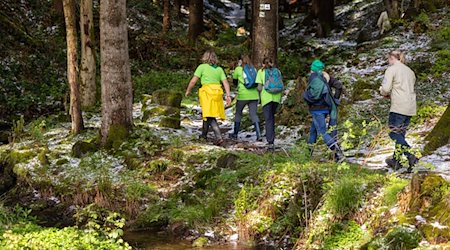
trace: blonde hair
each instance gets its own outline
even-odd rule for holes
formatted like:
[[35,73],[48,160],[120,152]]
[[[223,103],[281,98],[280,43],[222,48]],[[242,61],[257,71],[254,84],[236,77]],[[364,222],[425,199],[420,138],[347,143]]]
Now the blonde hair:
[[218,63],[218,59],[216,53],[215,54],[214,50],[207,50],[203,55],[201,59],[202,63],[210,64],[213,65],[217,65]]
[[389,52],[389,56],[392,57],[396,58],[398,60],[402,63],[405,63],[406,62],[405,53],[401,51],[397,50],[396,50]]
[[249,65],[253,66],[252,62],[249,56],[248,55],[244,55],[243,57],[242,55],[242,65]]

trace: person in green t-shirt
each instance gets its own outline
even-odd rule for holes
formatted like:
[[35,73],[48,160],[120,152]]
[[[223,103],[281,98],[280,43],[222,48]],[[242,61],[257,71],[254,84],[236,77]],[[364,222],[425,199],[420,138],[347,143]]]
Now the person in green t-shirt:
[[249,56],[245,55],[242,58],[242,65],[235,68],[233,75],[233,79],[236,79],[238,81],[237,88],[238,92],[236,106],[235,120],[234,127],[234,131],[229,135],[233,139],[237,139],[240,128],[241,121],[243,110],[247,105],[249,109],[249,114],[253,124],[255,128],[256,136],[257,141],[261,141],[261,136],[259,123],[259,119],[257,113],[257,109],[259,101],[259,92],[257,87],[252,88],[248,89],[244,84],[245,80],[248,76],[244,73],[244,68],[247,67],[254,69],[254,67],[250,60]]
[[268,147],[269,151],[274,151],[275,129],[275,114],[277,110],[278,106],[281,102],[282,97],[282,93],[273,94],[268,92],[264,89],[265,79],[265,69],[272,68],[274,67],[273,60],[269,58],[265,58],[263,61],[263,68],[258,71],[256,79],[256,83],[260,84],[261,92],[261,103],[263,107],[263,112],[265,120],[265,127],[266,139],[268,143]]
[[199,90],[199,99],[202,110],[202,116],[203,120],[202,133],[200,138],[207,139],[208,130],[210,125],[212,127],[216,138],[216,144],[219,145],[223,143],[223,139],[216,118],[225,119],[225,112],[223,100],[223,92],[221,82],[226,92],[226,103],[228,107],[231,103],[230,90],[229,85],[224,72],[222,68],[218,66],[218,60],[214,50],[209,50],[204,53],[201,60],[203,63],[196,68],[193,78],[190,81],[186,91],[185,96],[189,96],[194,85],[200,80],[202,86]]

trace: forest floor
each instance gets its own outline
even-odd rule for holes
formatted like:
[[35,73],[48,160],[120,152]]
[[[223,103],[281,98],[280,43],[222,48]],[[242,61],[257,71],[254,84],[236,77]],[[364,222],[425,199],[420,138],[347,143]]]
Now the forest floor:
[[[195,98],[183,100],[181,108],[181,129],[160,128],[160,116],[152,116],[144,121],[145,101],[136,102],[133,107],[134,129],[129,139],[108,150],[98,148],[97,143],[101,120],[99,112],[84,112],[86,130],[78,136],[69,135],[70,123],[60,121],[61,115],[43,117],[17,130],[15,143],[0,146],[0,165],[10,165],[18,178],[18,185],[2,197],[5,204],[12,206],[19,204],[31,210],[22,214],[38,216],[32,223],[44,226],[24,229],[22,222],[7,221],[6,227],[0,227],[0,247],[7,245],[19,246],[31,238],[49,236],[45,226],[65,226],[77,224],[82,228],[84,216],[91,218],[99,228],[122,228],[124,223],[106,211],[119,212],[126,220],[126,229],[139,230],[151,228],[168,231],[197,245],[213,244],[238,241],[272,246],[287,249],[295,246],[299,249],[438,249],[448,247],[450,221],[448,215],[450,187],[450,149],[448,145],[438,149],[432,154],[421,158],[420,166],[413,175],[393,171],[385,167],[384,159],[392,154],[393,146],[387,134],[386,125],[389,103],[376,93],[386,68],[385,55],[392,49],[399,48],[406,51],[412,67],[418,75],[417,89],[419,108],[419,115],[413,121],[407,138],[418,152],[423,148],[425,135],[431,130],[444,110],[450,98],[450,80],[448,71],[438,75],[428,71],[439,61],[438,53],[434,48],[435,38],[431,35],[412,32],[409,26],[400,27],[379,39],[358,44],[351,39],[345,40],[345,32],[335,33],[328,39],[317,39],[298,31],[297,23],[304,17],[300,16],[287,22],[283,37],[287,51],[291,44],[302,43],[294,53],[302,54],[314,50],[323,52],[327,70],[345,83],[345,91],[338,130],[348,163],[334,164],[325,146],[320,145],[310,159],[305,142],[308,130],[307,123],[277,126],[276,152],[272,154],[265,151],[265,142],[256,142],[252,127],[246,120],[237,141],[228,139],[223,147],[198,140],[201,126],[201,110]],[[436,32],[449,21],[436,16],[449,16],[448,8],[431,15],[428,29]],[[305,76],[287,81],[288,95],[283,98],[285,107],[293,100]],[[224,137],[232,130],[234,107],[226,109],[226,120],[220,122]],[[234,27],[233,16],[242,19],[242,11],[236,11],[226,17]],[[119,231],[100,231],[116,242]],[[353,1],[368,8],[378,1]],[[339,16],[354,9],[349,6],[338,10]],[[9,213],[0,206],[0,221]],[[223,2],[227,6],[236,9],[237,5],[231,2]]]

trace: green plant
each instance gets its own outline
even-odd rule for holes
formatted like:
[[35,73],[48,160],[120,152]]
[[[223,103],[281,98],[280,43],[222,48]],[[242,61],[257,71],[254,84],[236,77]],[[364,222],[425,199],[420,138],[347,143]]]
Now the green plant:
[[13,140],[14,142],[20,140],[20,139],[24,133],[24,125],[25,127],[24,117],[22,114],[19,119],[13,122],[13,126],[12,130],[13,134]]
[[341,219],[355,212],[361,206],[363,202],[364,192],[364,188],[363,184],[361,180],[357,178],[349,176],[347,176],[336,181],[331,189],[328,193],[326,200],[327,203],[326,206],[329,207],[330,211],[336,218]]
[[384,188],[383,193],[383,204],[387,206],[392,206],[396,204],[397,202],[397,196],[409,182],[407,180],[401,179],[395,176],[389,176],[388,182],[387,183]]

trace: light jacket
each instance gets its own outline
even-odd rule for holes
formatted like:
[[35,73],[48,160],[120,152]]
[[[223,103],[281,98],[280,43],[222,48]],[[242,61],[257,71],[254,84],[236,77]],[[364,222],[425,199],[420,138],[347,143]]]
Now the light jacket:
[[207,84],[202,86],[199,90],[199,97],[200,105],[202,109],[202,117],[205,121],[207,117],[218,118],[225,120],[225,112],[223,100],[223,91],[221,85],[217,84]]
[[416,101],[416,94],[414,88],[416,77],[413,71],[409,67],[404,64],[400,62],[397,62],[392,65],[386,70],[384,78],[380,91],[381,95],[386,96],[390,96],[391,101],[391,105],[390,112],[392,112],[407,116],[415,116],[417,112]]

